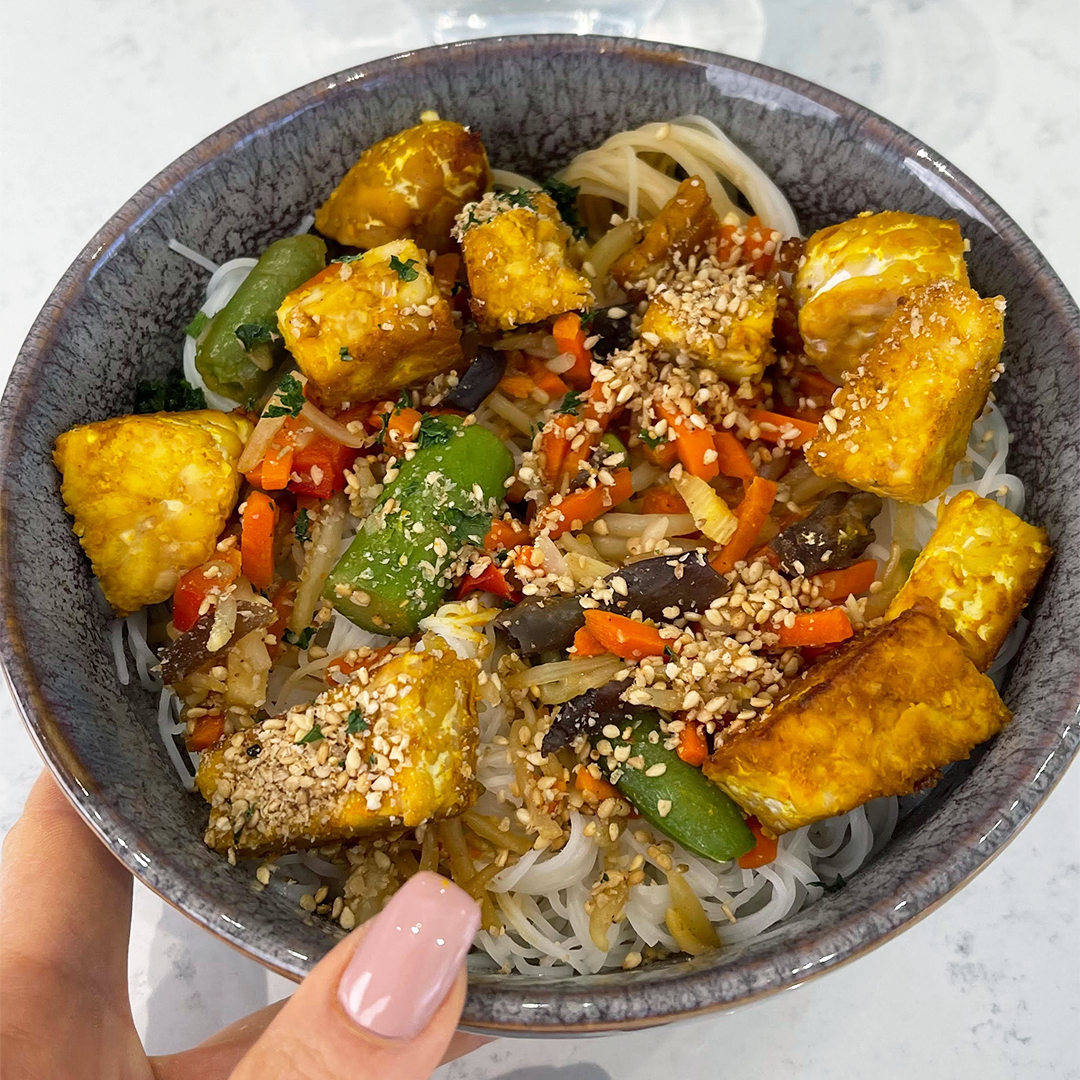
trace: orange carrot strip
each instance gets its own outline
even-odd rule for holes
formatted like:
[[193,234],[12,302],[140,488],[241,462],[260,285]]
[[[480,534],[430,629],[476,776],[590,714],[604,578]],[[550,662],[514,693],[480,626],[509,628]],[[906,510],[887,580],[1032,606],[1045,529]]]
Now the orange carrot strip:
[[549,369],[544,362],[534,357],[527,357],[526,362],[526,369],[528,374],[532,379],[537,387],[546,393],[551,401],[557,401],[563,398],[569,391],[570,387],[559,375]]
[[[749,418],[761,428],[760,439],[771,442],[778,442],[783,436],[790,446],[799,448],[816,435],[817,425],[806,421],[761,409],[752,409]],[[788,436],[793,428],[797,433],[793,438]]]
[[615,506],[629,498],[633,491],[630,470],[624,468],[613,471],[613,485],[580,489],[562,497],[560,502],[551,504],[539,513],[533,521],[534,536],[545,528],[553,539],[574,528],[578,528],[602,515]]
[[484,539],[483,545],[486,551],[509,550],[528,540],[530,535],[526,526],[522,522],[497,519],[492,524]]
[[625,659],[636,659],[651,655],[663,655],[667,643],[655,627],[612,612],[593,609],[585,612],[586,627],[594,638],[605,650]]
[[607,781],[601,778],[594,777],[585,766],[581,765],[577,769],[574,779],[575,788],[584,793],[592,793],[601,802],[607,798],[622,798],[620,791]]
[[662,514],[669,515],[689,513],[685,500],[669,485],[651,487],[645,491],[642,502],[642,514]]
[[574,366],[563,373],[564,380],[576,389],[581,390],[588,388],[591,382],[591,353],[585,346],[586,335],[581,326],[580,316],[574,312],[559,315],[553,326],[552,333],[560,353],[567,353],[575,358]]
[[274,532],[278,517],[278,511],[275,501],[261,491],[252,491],[246,499],[242,517],[241,550],[243,574],[255,588],[266,589],[272,584],[274,573]]
[[393,411],[386,424],[386,438],[392,446],[399,447],[405,443],[413,440],[422,419],[422,414],[417,410],[410,408],[401,408]]
[[501,392],[517,398],[528,398],[537,386],[530,376],[525,374],[505,374],[496,387]]
[[765,865],[773,861],[776,857],[778,849],[777,838],[766,836],[756,817],[750,816],[746,822],[756,840],[756,844],[754,848],[737,859],[738,865],[744,869],[754,869]]
[[853,630],[847,613],[843,607],[832,607],[826,609],[796,615],[794,625],[790,627],[781,624],[777,626],[778,644],[782,648],[831,644],[853,637]]
[[198,718],[195,722],[195,726],[192,734],[186,741],[187,748],[191,751],[199,751],[206,750],[217,742],[224,733],[225,722],[222,715],[209,714]]
[[715,443],[716,430],[708,423],[703,427],[696,426],[679,411],[662,402],[656,402],[654,406],[658,414],[665,420],[675,435],[675,444],[679,459],[690,474],[708,482],[718,476],[720,471]]
[[708,756],[708,745],[698,724],[688,721],[679,736],[679,744],[676,751],[679,758],[685,762],[699,768]]
[[570,652],[573,657],[586,658],[602,655],[608,651],[594,637],[587,627],[582,627],[576,631],[572,648]]
[[649,463],[660,467],[666,470],[670,469],[678,458],[678,453],[675,441],[662,441],[653,449],[646,444],[642,443],[644,456]]
[[746,490],[743,500],[734,512],[739,519],[735,532],[729,541],[711,561],[711,565],[721,574],[729,573],[738,562],[746,558],[771,510],[774,503],[778,485],[774,482],[756,475]]
[[850,595],[858,596],[867,593],[878,573],[877,563],[872,559],[865,559],[843,569],[826,571],[814,576],[812,582],[819,587],[819,595],[826,599],[843,601]]
[[578,418],[568,414],[555,416],[550,422],[550,426],[546,425],[540,439],[539,452],[542,457],[541,467],[545,477],[551,484],[556,485],[562,473],[563,466],[569,447],[565,432],[578,423]]
[[752,462],[746,450],[736,437],[729,431],[722,430],[715,433],[715,447],[718,455],[717,464],[722,475],[741,479],[746,487],[753,481],[757,474]]

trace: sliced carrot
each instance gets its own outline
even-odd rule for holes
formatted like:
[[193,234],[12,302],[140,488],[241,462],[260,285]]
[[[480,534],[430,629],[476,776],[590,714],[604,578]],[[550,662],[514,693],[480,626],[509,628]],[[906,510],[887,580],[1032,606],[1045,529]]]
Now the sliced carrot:
[[605,654],[607,651],[605,647],[597,641],[587,627],[582,627],[575,632],[572,649],[569,650],[572,657],[583,658],[593,657]]
[[348,654],[344,654],[330,661],[325,669],[324,676],[326,682],[331,686],[338,685],[338,680],[332,677],[335,672],[347,676],[363,668],[372,668],[393,649],[394,643],[390,644],[373,650],[361,649],[356,651],[360,654],[350,661],[346,658]]
[[678,459],[678,453],[675,442],[666,440],[658,443],[655,447],[651,447],[646,443],[642,443],[643,453],[646,461],[668,471]]
[[586,626],[592,636],[605,650],[625,659],[638,659],[645,656],[662,655],[668,644],[655,627],[612,612],[592,609],[585,612]]
[[755,847],[737,859],[738,865],[744,869],[754,869],[768,864],[776,858],[778,847],[777,839],[766,835],[756,817],[751,816],[745,820],[756,841]]
[[720,474],[715,440],[716,432],[707,422],[702,427],[697,425],[675,408],[663,402],[656,402],[654,407],[659,416],[665,420],[675,436],[674,442],[679,459],[684,467],[690,474],[708,482]]
[[579,391],[585,389],[591,384],[591,352],[585,347],[586,335],[582,329],[580,317],[575,311],[558,316],[553,326],[552,333],[559,351],[573,356],[575,360],[574,366],[563,373],[564,380]]
[[797,448],[810,441],[816,435],[817,425],[800,419],[761,409],[752,409],[749,415],[750,419],[760,427],[760,439],[771,442],[777,442],[783,437],[789,446]]
[[483,545],[486,551],[498,551],[511,549],[528,540],[530,535],[527,528],[523,523],[513,520],[498,519],[493,521],[491,526],[484,539]]
[[528,374],[516,373],[504,375],[498,384],[497,389],[503,393],[516,398],[528,398],[537,387],[534,381]]
[[551,401],[561,400],[570,390],[569,385],[557,374],[549,369],[544,362],[535,357],[527,357],[525,363],[527,372],[536,386],[546,394]]
[[[743,225],[721,225],[717,239],[717,257],[723,264],[733,259],[737,264],[748,265],[757,276],[762,277],[771,271],[781,236],[766,226],[754,215]],[[772,246],[767,250],[770,241]]]
[[720,429],[715,436],[715,447],[718,455],[717,462],[720,474],[742,480],[745,486],[749,486],[757,474],[752,462],[745,448],[731,432]]
[[394,410],[387,422],[385,430],[385,440],[392,447],[400,447],[406,443],[412,441],[419,427],[422,417],[420,412],[411,408],[402,408]]
[[538,448],[541,459],[540,463],[544,476],[552,485],[557,485],[570,444],[566,436],[566,431],[579,423],[578,417],[568,414],[562,414],[552,418],[545,427],[541,435]]
[[645,491],[642,502],[642,514],[662,514],[666,515],[687,514],[689,511],[683,497],[677,493],[671,485],[663,485],[649,488]]
[[613,472],[613,484],[607,486],[599,485],[594,488],[583,488],[561,497],[539,512],[533,522],[534,536],[544,529],[553,539],[572,529],[579,529],[585,524],[594,520],[630,497],[633,490],[630,469],[622,468]]
[[718,573],[725,574],[734,569],[736,563],[745,559],[754,544],[773,506],[778,486],[775,482],[756,475],[745,492],[743,500],[734,512],[739,520],[735,532],[729,541],[711,561],[711,565]]
[[190,737],[185,741],[189,751],[200,751],[205,750],[214,745],[224,734],[225,721],[223,715],[209,714],[196,719],[194,729]]
[[685,762],[696,767],[700,767],[708,756],[708,745],[699,725],[692,722],[687,722],[679,734],[679,743],[676,751],[679,758]]
[[781,624],[777,626],[778,644],[781,648],[825,645],[847,640],[853,636],[853,629],[846,611],[843,607],[832,607],[818,611],[799,613],[795,618],[794,625],[790,627]]
[[862,560],[842,569],[825,571],[813,577],[812,581],[819,589],[819,595],[825,599],[842,601],[851,595],[858,596],[867,592],[876,578],[878,570],[875,559]]
[[622,798],[621,794],[617,788],[604,779],[593,776],[586,766],[579,765],[574,778],[574,785],[576,789],[584,793],[591,793],[601,802],[608,798]]
[[281,490],[287,486],[291,477],[294,454],[292,446],[286,446],[282,448],[271,446],[261,464],[261,471],[259,475],[259,486],[266,491]]
[[180,579],[174,592],[172,613],[174,626],[181,633],[191,629],[198,620],[203,601],[215,590],[219,592],[230,586],[241,573],[241,553],[234,547],[223,552],[217,553],[207,562],[185,573]]
[[282,637],[287,627],[287,623],[292,611],[296,591],[297,583],[293,581],[282,581],[273,591],[270,598],[275,610],[276,616],[275,622],[268,627],[266,633],[274,638],[274,643],[266,645],[273,659],[281,649]]
[[252,491],[246,499],[242,517],[241,549],[243,573],[256,588],[265,589],[272,584],[274,573],[274,532],[278,517],[277,504],[262,491]]

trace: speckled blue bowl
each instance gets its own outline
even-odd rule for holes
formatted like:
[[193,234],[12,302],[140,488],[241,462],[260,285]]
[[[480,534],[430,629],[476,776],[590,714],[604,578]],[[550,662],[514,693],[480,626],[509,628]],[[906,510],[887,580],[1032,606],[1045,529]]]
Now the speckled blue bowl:
[[49,451],[57,434],[72,425],[130,411],[134,380],[159,375],[178,362],[183,328],[202,300],[205,275],[165,246],[173,236],[218,260],[257,253],[318,205],[364,146],[413,122],[425,107],[479,129],[497,165],[543,176],[614,132],[650,120],[697,111],[714,119],[773,176],[792,202],[806,232],[866,209],[892,208],[957,218],[972,243],[971,278],[982,294],[1008,296],[1006,375],[997,389],[1017,440],[1009,462],[1028,486],[1028,516],[1048,528],[1057,555],[1029,611],[1033,625],[1004,692],[1016,721],[905,818],[890,845],[845,888],[786,923],[775,935],[740,950],[615,974],[541,983],[517,975],[475,978],[463,1020],[472,1029],[499,1033],[570,1034],[647,1026],[738,1004],[787,987],[860,955],[927,912],[965,882],[1008,842],[1052,788],[1078,749],[1079,615],[1078,309],[1032,243],[979,188],[919,141],[856,104],[792,76],[737,59],[664,45],[601,38],[529,37],[439,47],[378,61],[313,83],[248,114],[198,145],[144,187],[96,235],[57,285],[23,347],[0,406],[0,603],[0,651],[28,728],[61,784],[102,839],[148,886],[211,931],[281,973],[300,978],[336,939],[336,931],[278,899],[254,894],[247,876],[201,845],[206,808],[179,788],[155,731],[154,704],[145,693],[116,682],[107,634],[109,617],[62,509]]

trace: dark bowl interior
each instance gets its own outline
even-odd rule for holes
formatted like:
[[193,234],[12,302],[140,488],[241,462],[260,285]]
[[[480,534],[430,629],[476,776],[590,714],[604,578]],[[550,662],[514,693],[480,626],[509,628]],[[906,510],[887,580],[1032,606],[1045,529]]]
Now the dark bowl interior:
[[1076,751],[1080,623],[1078,547],[1078,317],[1075,305],[1033,245],[990,199],[936,153],[867,110],[802,80],[755,64],[693,50],[614,39],[530,37],[442,47],[390,58],[321,80],[254,111],[195,147],[135,195],[89,244],[55,289],[23,347],[3,398],[0,562],[1,648],[16,698],[43,754],[92,826],[146,884],[207,928],[276,970],[299,978],[333,944],[338,932],[278,899],[253,893],[248,876],[202,846],[205,806],[179,788],[156,733],[155,704],[142,690],[117,684],[107,634],[110,618],[64,515],[49,451],[57,434],[72,425],[130,411],[134,382],[177,365],[183,328],[202,300],[206,274],[166,247],[173,236],[218,261],[257,253],[318,205],[363,148],[432,109],[480,130],[496,165],[543,176],[619,129],[695,111],[714,119],[774,177],[796,209],[805,233],[865,209],[895,208],[958,219],[971,243],[970,276],[981,293],[1008,297],[1006,375],[996,389],[1017,439],[1009,463],[1028,485],[1027,517],[1047,527],[1057,555],[1030,609],[1032,627],[1004,691],[1017,719],[990,747],[959,768],[903,820],[891,845],[847,887],[792,919],[770,937],[720,955],[614,974],[539,983],[523,976],[478,976],[471,985],[463,1023],[475,1029],[543,1034],[643,1026],[735,1004],[805,980],[876,945],[944,898],[1000,850],[1047,794]]

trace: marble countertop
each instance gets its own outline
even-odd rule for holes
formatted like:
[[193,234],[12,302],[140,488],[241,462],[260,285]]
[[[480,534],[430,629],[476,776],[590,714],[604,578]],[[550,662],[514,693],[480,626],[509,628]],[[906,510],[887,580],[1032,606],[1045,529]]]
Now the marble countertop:
[[[663,1075],[694,1080],[726,1073],[769,1075],[784,1069],[805,1080],[871,1075],[877,1077],[1080,1078],[1080,769],[1074,768],[1015,842],[981,875],[939,911],[863,959],[808,985],[730,1014],[662,1030],[587,1040],[497,1042],[439,1071],[440,1080],[634,1080]],[[134,0],[39,0],[35,5],[7,5],[2,88],[4,258],[0,272],[0,378],[2,382],[37,310],[69,262],[97,228],[142,183],[195,142],[239,114],[297,85],[360,61],[427,43],[425,27],[400,0],[264,0],[258,5],[193,0],[150,5]],[[1080,8],[1074,0],[880,0],[852,3],[822,0],[669,0],[643,35],[731,52],[792,71],[849,95],[911,130],[981,183],[1036,241],[1072,291],[1080,296],[1080,68]],[[247,961],[137,885],[130,965],[133,1012],[151,1052],[165,1052],[190,1046],[232,1019],[289,993],[290,984]],[[0,736],[6,751],[0,778],[0,835],[13,823],[40,765],[5,688],[0,688]]]

